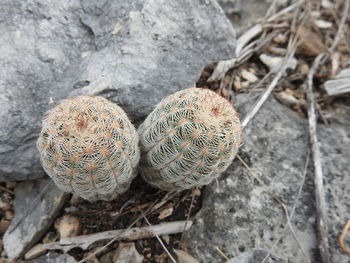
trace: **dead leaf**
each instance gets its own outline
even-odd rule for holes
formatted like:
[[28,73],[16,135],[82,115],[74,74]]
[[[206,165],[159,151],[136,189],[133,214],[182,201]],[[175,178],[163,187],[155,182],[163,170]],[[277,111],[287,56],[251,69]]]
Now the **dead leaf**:
[[170,207],[166,209],[162,211],[161,211],[158,217],[158,219],[162,220],[163,219],[169,216],[173,213],[173,207]]
[[296,54],[301,54],[307,56],[316,56],[321,53],[322,53],[328,50],[327,49],[323,43],[322,40],[319,35],[305,27],[301,27],[299,30],[300,35],[302,40],[297,50]]
[[174,249],[174,251],[177,257],[178,263],[199,263],[199,261],[190,255],[186,252],[182,250],[180,250]]

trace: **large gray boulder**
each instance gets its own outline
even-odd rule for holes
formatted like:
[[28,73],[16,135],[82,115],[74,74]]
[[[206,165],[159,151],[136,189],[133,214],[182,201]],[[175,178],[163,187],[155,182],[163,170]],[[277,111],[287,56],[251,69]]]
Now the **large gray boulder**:
[[227,16],[230,20],[234,26],[236,30],[238,35],[242,34],[251,26],[255,23],[260,21],[264,19],[269,12],[275,12],[282,7],[286,6],[289,0],[218,0],[218,2],[225,12]]
[[[203,262],[222,262],[213,247],[217,246],[226,253],[227,257],[233,258],[248,250],[258,247],[268,251],[277,243],[271,253],[287,262],[304,262],[303,254],[289,229],[285,231],[286,217],[284,211],[279,203],[274,200],[272,196],[278,197],[287,207],[290,214],[302,180],[302,173],[309,145],[307,120],[303,119],[286,107],[271,98],[265,104],[261,110],[244,131],[243,145],[239,154],[266,184],[260,185],[241,163],[237,159],[219,180],[219,189],[214,183],[205,188],[201,211],[196,216],[196,220],[187,236],[194,254]],[[349,181],[350,173],[347,164],[350,157],[349,145],[350,145],[349,117],[343,117],[344,113],[339,119],[344,123],[333,122],[329,127],[320,124],[318,130],[323,152],[323,163],[329,219],[329,228],[332,262],[346,263],[348,259],[339,250],[337,243],[337,237],[350,212],[350,185]],[[315,205],[312,164],[307,174],[305,183],[292,220],[297,237],[304,250],[312,262],[318,262],[318,254],[315,227]],[[240,111],[246,113],[250,106],[246,104]],[[246,98],[238,97],[237,102],[244,101]]]
[[94,1],[64,0],[60,1],[38,0],[33,1],[3,0],[0,5],[0,181],[35,179],[43,176],[35,144],[44,112],[61,99],[79,94],[102,95],[120,104],[126,111],[133,121],[140,122],[162,98],[177,90],[193,86],[205,66],[212,62],[232,57],[234,53],[235,35],[231,25],[215,0],[190,0],[170,1],[154,0],[118,1],[114,0]]

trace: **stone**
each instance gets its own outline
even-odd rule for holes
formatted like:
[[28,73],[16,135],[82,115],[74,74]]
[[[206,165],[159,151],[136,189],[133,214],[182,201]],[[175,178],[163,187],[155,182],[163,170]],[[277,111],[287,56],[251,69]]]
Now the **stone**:
[[120,243],[117,249],[102,256],[100,260],[101,263],[142,263],[144,258],[144,256],[142,255],[136,250],[135,245],[132,241],[128,243]]
[[[286,0],[225,0],[218,0],[219,3],[223,10],[234,26],[236,30],[238,35],[243,34],[245,30],[246,30],[255,23],[261,21],[265,16],[271,7],[272,6],[272,11],[275,11],[285,6],[289,2]],[[271,6],[273,2],[276,5]]]
[[[320,146],[322,155],[322,165],[325,184],[325,191],[328,208],[328,223],[330,251],[332,257],[331,262],[348,263],[350,258],[341,252],[338,245],[338,238],[342,229],[349,218],[350,210],[350,171],[349,167],[350,153],[350,108],[344,105],[350,105],[349,97],[343,104],[336,104],[332,105],[332,110],[328,113],[333,115],[331,122],[328,126],[318,124],[318,138],[320,142]],[[349,238],[346,238],[345,243],[348,248],[350,247]]]
[[199,261],[198,260],[194,258],[186,252],[182,250],[174,249],[175,255],[176,253],[176,258],[178,263],[199,263]]
[[80,234],[81,228],[81,224],[79,220],[80,219],[75,216],[67,214],[64,215],[64,216],[56,220],[55,224],[55,228],[59,234],[60,238],[63,238],[76,236]]
[[350,68],[348,68],[343,70],[332,79],[329,80],[325,82],[324,86],[326,91],[328,95],[332,96],[345,94],[346,93],[350,93]]
[[[248,251],[243,253],[237,257],[233,258],[226,262],[227,263],[260,263],[264,260],[268,253],[269,252],[262,249],[252,249]],[[282,260],[277,258],[272,255],[270,255],[266,260],[265,262],[268,263],[283,263],[283,261]]]
[[235,48],[235,34],[232,26],[215,0],[185,0],[166,2],[162,0],[148,1],[137,0],[117,1],[108,0],[98,1],[65,0],[53,2],[48,0],[24,2],[20,0],[5,0],[1,2],[0,16],[4,22],[0,27],[0,59],[1,63],[0,80],[0,181],[15,181],[39,178],[44,175],[40,165],[38,152],[35,146],[43,114],[61,99],[79,94],[103,96],[119,104],[135,123],[139,123],[162,98],[176,91],[194,86],[206,64],[233,57]]
[[[263,53],[264,54],[260,54],[259,58],[265,65],[269,67],[269,70],[273,73],[277,73],[281,68],[286,58],[282,57],[271,56]],[[298,62],[296,58],[294,57],[292,57],[288,63],[286,67],[286,69],[288,69],[295,70],[297,66]]]
[[[24,182],[16,185],[15,190],[15,197],[14,204],[15,216],[10,225],[3,238],[4,244],[4,249],[9,259],[17,258],[22,255],[40,240],[47,230],[52,224],[58,211],[61,209],[66,199],[67,195],[59,190],[51,180],[47,179],[42,179],[40,180]],[[20,220],[35,201],[39,201],[20,224],[12,232],[12,229],[16,223]],[[35,199],[48,184],[48,187],[41,198],[39,199]]]
[[[287,207],[290,214],[302,182],[302,175],[309,147],[308,130],[308,123],[287,107],[280,104],[271,96],[244,131],[243,145],[239,153],[241,157],[265,184],[261,185],[238,160],[234,161],[230,168],[219,178],[219,187],[214,184],[207,186],[204,192],[202,208],[196,216],[194,224],[186,236],[188,240],[193,253],[201,262],[218,262],[218,256],[214,248],[208,250],[208,241],[212,247],[217,246],[230,258],[238,257],[241,253],[258,247],[268,251],[274,246],[271,252],[277,257],[289,262],[304,262],[304,257],[290,230],[284,231],[286,223],[286,216],[280,204],[274,200],[272,196],[278,197]],[[338,119],[338,123],[334,120],[328,127],[322,124],[318,124],[318,134],[321,145],[327,203],[328,207],[328,222],[332,262],[346,263],[349,259],[339,251],[337,239],[350,211],[348,204],[350,203],[350,172],[347,164],[350,157],[350,132],[348,128],[350,124],[349,107],[338,107],[341,112],[333,113]],[[311,262],[319,262],[319,257],[315,221],[314,176],[311,163],[302,190],[294,215],[291,221],[298,240]],[[250,103],[245,103],[238,110],[243,114],[248,112],[251,107]],[[237,102],[246,100],[246,95],[236,97]]]
[[32,260],[26,261],[24,262],[31,263],[77,263],[77,261],[71,256],[67,254],[60,254],[52,252],[49,252],[49,253],[38,258]]

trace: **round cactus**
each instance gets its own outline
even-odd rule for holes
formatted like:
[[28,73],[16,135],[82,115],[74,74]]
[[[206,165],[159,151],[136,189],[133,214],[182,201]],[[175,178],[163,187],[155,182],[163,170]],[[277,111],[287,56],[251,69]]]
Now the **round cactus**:
[[140,142],[142,155],[140,172],[145,181],[158,188],[169,191],[188,189],[196,186],[208,184],[229,166],[234,158],[240,144],[241,124],[237,113],[229,102],[214,92],[207,89],[189,88],[172,94],[157,105],[139,128]]
[[77,96],[62,101],[55,107],[47,113],[43,120],[41,133],[37,142],[37,147],[40,153],[42,166],[46,172],[63,191],[70,192],[90,201],[100,200],[111,200],[127,190],[134,176],[139,159],[138,136],[136,130],[123,110],[118,106],[101,97],[93,96]]

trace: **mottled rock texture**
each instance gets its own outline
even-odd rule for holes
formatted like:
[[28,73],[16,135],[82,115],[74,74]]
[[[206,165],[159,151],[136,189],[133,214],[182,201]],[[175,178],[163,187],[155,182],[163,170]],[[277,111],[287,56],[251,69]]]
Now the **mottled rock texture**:
[[[213,247],[218,246],[230,257],[235,257],[247,250],[258,247],[269,250],[277,240],[280,240],[272,251],[274,255],[290,262],[304,262],[304,257],[290,230],[283,232],[286,222],[285,214],[280,204],[273,199],[272,195],[277,197],[291,210],[301,184],[303,168],[308,150],[308,131],[307,120],[303,119],[286,107],[271,98],[266,103],[258,114],[243,132],[243,145],[239,154],[264,182],[265,186],[260,184],[237,159],[219,180],[219,189],[216,184],[212,184],[205,189],[202,209],[196,216],[196,220],[188,235],[194,254],[204,262],[221,262],[220,257]],[[349,113],[349,108],[340,109],[335,115],[342,122],[333,121],[328,127],[319,123],[318,133],[321,144],[329,220],[329,230],[332,261],[344,263],[348,262],[348,258],[340,252],[337,243],[337,239],[350,211],[350,185],[349,181],[350,173],[346,163],[350,158],[350,132],[348,128],[350,124]],[[312,262],[318,262],[318,254],[315,229],[315,204],[312,165],[310,165],[306,180],[292,220],[293,225],[299,241]],[[244,113],[251,107],[246,103],[239,111]],[[238,96],[237,103],[246,99]]]
[[256,22],[261,20],[270,12],[274,12],[288,3],[288,0],[217,0],[234,26],[237,31],[238,36],[239,35],[243,34],[246,30]]
[[[252,249],[248,251],[243,253],[237,257],[234,258],[226,262],[227,263],[259,263],[263,262],[263,261],[268,254],[268,251],[261,249]],[[272,255],[269,255],[266,260],[265,262],[268,263],[280,263],[284,262],[282,260],[277,258]]]
[[118,103],[134,122],[140,122],[162,98],[178,90],[193,86],[205,66],[212,62],[232,57],[234,53],[235,35],[232,26],[215,0],[193,0],[167,1],[157,0],[115,1],[111,0],[95,1],[64,0],[60,1],[38,0],[31,1],[11,0],[3,0],[0,5],[0,181],[35,179],[43,176],[35,144],[44,112],[61,99],[78,94],[102,95]]

